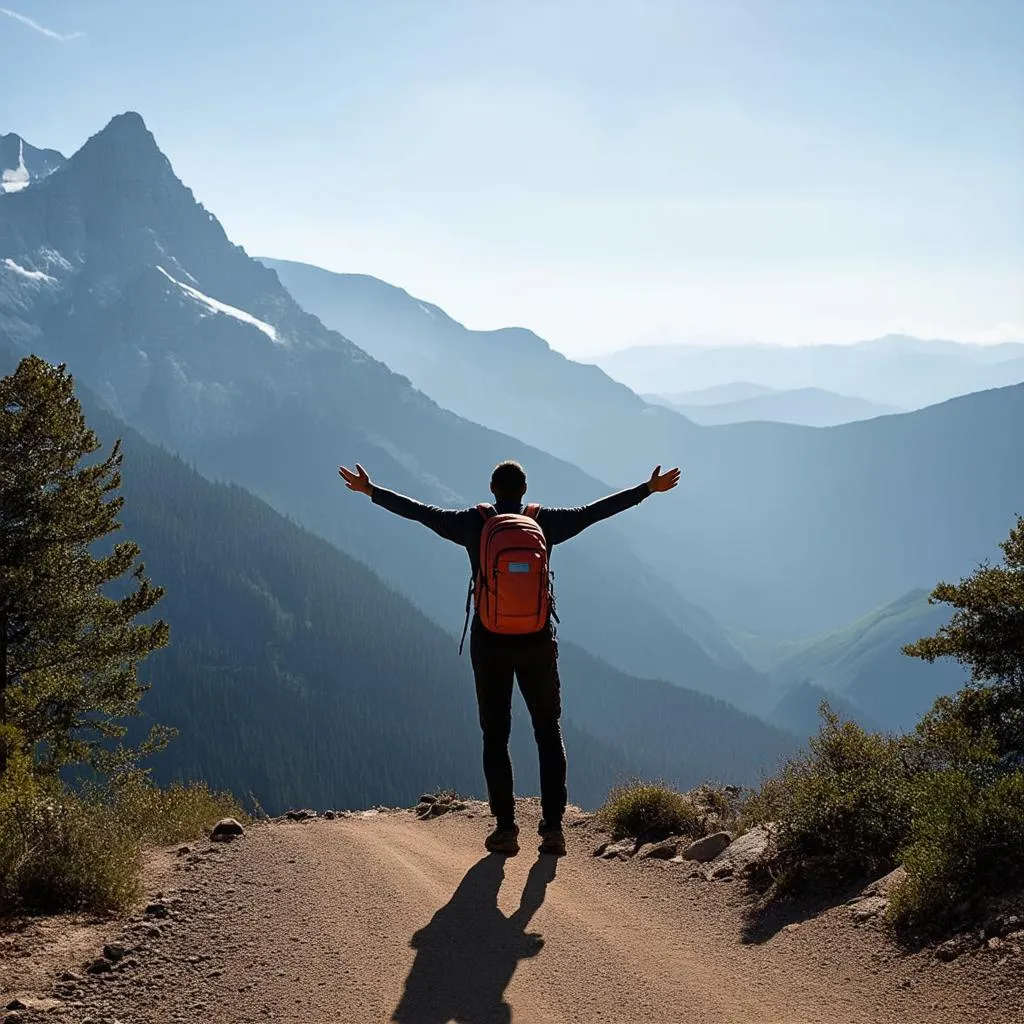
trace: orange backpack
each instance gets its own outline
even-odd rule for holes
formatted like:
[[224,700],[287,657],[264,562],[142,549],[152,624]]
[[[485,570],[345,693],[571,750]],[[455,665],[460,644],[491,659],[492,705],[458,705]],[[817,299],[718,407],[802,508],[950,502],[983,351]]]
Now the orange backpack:
[[467,598],[467,626],[471,596],[483,626],[490,632],[513,635],[538,632],[547,625],[549,614],[554,615],[546,539],[536,520],[540,504],[527,505],[523,514],[497,514],[493,505],[481,504],[476,507],[485,520],[480,543],[480,567]]

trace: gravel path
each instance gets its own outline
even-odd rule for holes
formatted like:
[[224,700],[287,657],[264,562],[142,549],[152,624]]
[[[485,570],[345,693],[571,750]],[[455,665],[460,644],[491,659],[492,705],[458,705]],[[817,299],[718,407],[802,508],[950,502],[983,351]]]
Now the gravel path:
[[199,844],[164,871],[167,882],[159,898],[168,917],[149,916],[109,928],[107,938],[130,948],[113,971],[85,975],[82,963],[46,965],[52,979],[69,967],[81,977],[60,981],[43,1008],[18,1011],[14,1019],[101,1024],[292,1022],[304,1024],[492,1024],[612,1024],[725,1024],[750,1021],[759,1024],[969,1024],[1020,1020],[1021,961],[939,964],[931,954],[900,955],[877,928],[854,926],[842,907],[749,943],[741,941],[743,895],[740,883],[710,883],[692,879],[680,864],[603,861],[590,855],[598,837],[589,824],[569,829],[570,855],[561,861],[534,854],[530,833],[536,810],[525,806],[524,849],[516,859],[485,855],[480,844],[489,823],[484,815],[455,814],[424,823],[404,811],[256,827],[231,846]]

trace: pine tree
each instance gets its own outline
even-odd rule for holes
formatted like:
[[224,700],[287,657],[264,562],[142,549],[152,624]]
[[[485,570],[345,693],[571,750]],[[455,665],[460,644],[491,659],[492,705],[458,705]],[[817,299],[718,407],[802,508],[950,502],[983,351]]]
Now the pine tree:
[[44,771],[75,763],[97,763],[110,739],[124,735],[123,719],[137,713],[144,687],[137,678],[138,663],[168,640],[168,626],[162,621],[136,622],[156,605],[164,592],[148,580],[135,543],[122,541],[103,554],[98,543],[119,529],[121,444],[118,440],[105,458],[89,460],[102,447],[96,435],[88,428],[67,370],[32,356],[24,358],[13,375],[0,379],[0,731],[16,730],[21,746]]
[[986,736],[993,740],[996,754],[1004,759],[1024,757],[1024,517],[1018,517],[1016,526],[1001,545],[1004,555],[1003,565],[983,564],[958,584],[940,583],[931,594],[930,603],[945,603],[955,609],[950,622],[940,628],[935,636],[925,637],[903,648],[904,653],[931,662],[940,657],[953,657],[971,671],[971,684],[955,697],[940,698],[920,728],[925,731],[948,730],[949,723],[965,726],[973,739]]

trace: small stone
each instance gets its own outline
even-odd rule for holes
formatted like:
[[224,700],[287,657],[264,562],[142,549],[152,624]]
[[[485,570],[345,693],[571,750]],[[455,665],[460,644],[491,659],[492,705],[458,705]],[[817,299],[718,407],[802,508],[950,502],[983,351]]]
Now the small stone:
[[986,940],[986,947],[990,950],[1000,950],[1003,945],[1003,940],[997,936],[992,936]]
[[314,819],[318,816],[316,811],[311,809],[294,809],[286,812],[286,819],[294,821],[301,821]]
[[112,963],[107,959],[100,957],[91,962],[86,968],[87,973],[95,975],[109,973],[112,969]]
[[192,848],[188,845],[182,845],[177,848],[176,852],[177,856],[181,857],[189,855],[192,851]]
[[854,921],[860,923],[876,918],[885,913],[888,907],[888,900],[881,896],[871,896],[858,900],[851,908],[851,916]]
[[244,835],[245,831],[243,827],[236,819],[228,817],[222,819],[215,824],[210,834],[210,838],[212,842],[230,842]]
[[60,975],[59,980],[62,982],[79,982],[82,980],[80,975],[71,971],[65,971]]
[[117,943],[109,943],[104,946],[103,953],[104,957],[113,962],[121,961],[126,956],[128,951],[126,947]]
[[169,909],[163,902],[155,901],[147,905],[144,912],[145,916],[163,919],[169,917],[170,913]]
[[337,816],[333,810],[326,810],[322,816],[327,820],[334,820]]
[[732,842],[732,837],[728,832],[720,831],[701,838],[691,843],[680,852],[680,856],[687,860],[702,862],[708,862],[713,860],[721,854]]
[[947,940],[937,947],[935,951],[935,957],[942,962],[949,962],[955,959],[963,951],[962,946],[959,940],[955,938]]
[[15,998],[6,1005],[6,1009],[12,1011],[25,1010],[29,1009],[28,1005],[20,999]]

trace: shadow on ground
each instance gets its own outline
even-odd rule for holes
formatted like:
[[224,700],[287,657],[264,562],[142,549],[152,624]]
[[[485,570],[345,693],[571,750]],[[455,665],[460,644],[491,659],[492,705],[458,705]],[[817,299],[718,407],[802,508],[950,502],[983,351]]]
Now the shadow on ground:
[[770,898],[764,886],[751,885],[749,894],[751,901],[744,915],[741,937],[744,944],[760,944],[768,941],[788,925],[802,923],[847,902],[859,894],[867,883],[864,878],[857,882],[816,892]]
[[498,907],[497,897],[504,878],[505,856],[490,854],[472,866],[447,904],[436,913],[428,924],[413,935],[409,945],[418,951],[401,999],[390,1019],[401,1024],[511,1024],[512,1012],[504,993],[520,961],[538,955],[545,941],[538,935],[525,930],[545,899],[547,885],[555,878],[557,859],[542,855],[531,867],[518,909],[507,918]]

